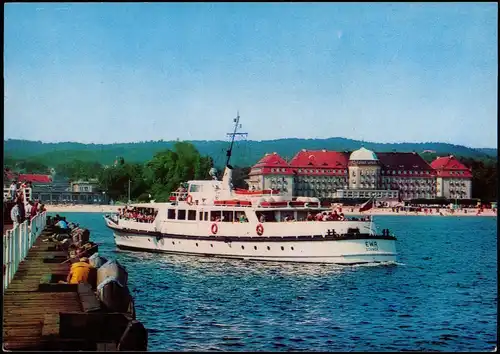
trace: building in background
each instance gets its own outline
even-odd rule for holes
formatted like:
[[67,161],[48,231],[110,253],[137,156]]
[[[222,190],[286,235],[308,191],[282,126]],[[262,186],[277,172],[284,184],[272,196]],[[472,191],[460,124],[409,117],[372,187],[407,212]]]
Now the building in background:
[[438,197],[444,197],[450,199],[470,199],[472,192],[472,171],[464,165],[452,155],[444,157],[439,157],[432,161],[431,166],[436,172],[436,179],[437,183],[436,188],[436,193]]
[[437,158],[430,166],[417,152],[391,152],[375,153],[363,147],[351,153],[322,150],[301,150],[288,163],[276,153],[266,155],[252,168],[247,181],[251,189],[278,189],[294,196],[303,196],[323,198],[368,198],[373,196],[379,200],[392,201],[419,199],[432,199],[438,197],[469,199],[471,194],[471,171],[453,157]]
[[374,197],[379,200],[390,201],[399,201],[399,190],[390,185],[383,183],[382,172],[384,171],[384,167],[377,155],[372,151],[363,147],[350,154],[348,165],[348,188],[337,190],[337,198],[367,198]]
[[18,174],[8,170],[4,170],[4,197],[8,192],[9,186],[12,181],[27,182],[31,182],[32,186],[31,191],[31,199],[37,199],[46,204],[60,204],[64,203],[75,204],[107,204],[107,196],[97,188],[97,180],[81,181],[71,183],[69,179],[64,177],[58,177],[57,175],[27,174]]
[[293,196],[301,196],[325,198],[334,198],[338,189],[347,188],[348,181],[347,170],[348,154],[345,152],[338,152],[323,150],[311,150],[301,149],[292,159],[289,164],[294,176],[292,189],[293,188]]
[[271,154],[267,154],[252,167],[249,174],[249,177],[246,181],[250,190],[261,190],[268,189],[279,190],[285,194],[291,196],[293,195],[293,174],[292,169],[284,159],[275,152]]
[[82,180],[71,182],[71,191],[76,192],[100,192],[99,188],[99,184],[97,179],[91,179],[86,181]]

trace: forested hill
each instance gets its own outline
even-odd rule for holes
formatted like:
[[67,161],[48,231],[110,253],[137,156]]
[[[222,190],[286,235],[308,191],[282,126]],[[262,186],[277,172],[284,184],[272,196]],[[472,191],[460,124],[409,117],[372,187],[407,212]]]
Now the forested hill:
[[[426,150],[435,151],[438,156],[450,154],[477,159],[484,159],[497,158],[497,148],[476,149],[463,146],[444,143],[429,142],[423,143],[376,143],[335,137],[326,139],[300,139],[294,138],[260,141],[241,141],[236,143],[233,155],[232,164],[238,166],[249,166],[257,162],[265,153],[276,152],[286,158],[290,159],[301,149],[317,150],[322,149],[341,151],[352,151],[362,146],[377,152],[388,152],[392,151],[421,153]],[[176,141],[152,141],[132,143],[104,144],[85,144],[72,142],[50,143],[43,143],[39,141],[9,139],[4,141],[4,157],[33,160],[51,166],[76,160],[97,162],[107,165],[112,164],[118,155],[129,162],[144,162],[150,160],[156,152],[166,149],[171,149]],[[212,157],[216,165],[223,165],[225,158],[225,150],[228,146],[228,141],[190,141],[202,155],[208,155]]]

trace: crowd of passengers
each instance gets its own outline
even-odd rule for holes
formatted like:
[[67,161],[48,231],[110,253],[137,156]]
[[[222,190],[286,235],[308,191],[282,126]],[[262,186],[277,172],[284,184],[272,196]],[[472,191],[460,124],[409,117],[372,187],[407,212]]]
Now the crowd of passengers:
[[[324,211],[315,213],[309,212],[305,218],[301,218],[297,221],[344,221],[348,220],[353,221],[369,221],[369,216],[363,216],[358,218],[354,217],[349,219],[345,217],[343,213],[338,213],[336,210],[332,211]],[[274,222],[279,221],[275,219],[273,220],[268,220],[265,214],[261,214],[258,218],[261,223],[268,221]],[[281,221],[289,222],[290,221],[296,221],[292,214],[288,214],[283,217]]]
[[129,220],[146,223],[152,223],[156,217],[158,212],[151,208],[147,208],[127,207],[129,208],[118,209],[118,214],[120,219]]

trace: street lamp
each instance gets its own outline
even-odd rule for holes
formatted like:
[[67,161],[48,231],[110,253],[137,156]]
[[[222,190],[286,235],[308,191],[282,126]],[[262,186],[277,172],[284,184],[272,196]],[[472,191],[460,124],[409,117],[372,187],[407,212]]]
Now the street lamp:
[[102,192],[103,196],[103,203],[104,205],[106,201],[105,196],[106,192],[104,191]]

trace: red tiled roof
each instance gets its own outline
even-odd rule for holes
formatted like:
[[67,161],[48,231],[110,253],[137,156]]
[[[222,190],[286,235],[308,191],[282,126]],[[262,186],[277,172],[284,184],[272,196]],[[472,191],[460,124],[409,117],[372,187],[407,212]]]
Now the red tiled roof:
[[32,174],[20,174],[17,181],[24,182],[41,183],[51,183],[52,179],[50,175]]
[[252,167],[289,167],[288,163],[278,154],[277,153],[273,153],[271,154],[267,154]]
[[[280,156],[276,152],[271,154],[267,154],[253,166],[249,176],[263,174],[261,175],[273,174],[286,175],[290,175],[294,173],[286,161]],[[255,171],[255,169],[260,169],[260,171]]]
[[332,169],[343,169],[347,168],[349,158],[349,154],[344,152],[328,151],[324,150],[314,151],[302,150],[298,152],[290,162],[290,166],[295,167],[303,167],[305,168],[315,166],[313,167],[318,167]]
[[[468,168],[457,159],[451,155],[444,157],[438,157],[431,163],[431,167],[435,169],[438,176],[443,177],[468,178],[471,178],[472,176],[471,170]],[[454,174],[461,171],[464,174]]]

